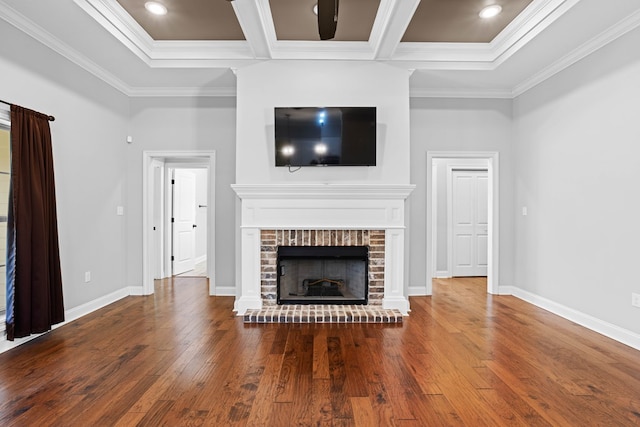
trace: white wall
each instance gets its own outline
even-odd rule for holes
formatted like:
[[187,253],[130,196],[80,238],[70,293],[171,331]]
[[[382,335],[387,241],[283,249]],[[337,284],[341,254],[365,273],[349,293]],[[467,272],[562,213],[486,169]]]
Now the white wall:
[[[313,61],[268,61],[237,70],[237,105],[237,153],[236,184],[249,184],[295,182],[335,182],[391,184],[409,184],[409,75],[406,71],[383,64],[367,62]],[[377,106],[377,167],[306,167],[291,175],[286,167],[275,167],[274,141],[274,110],[276,106],[282,107],[305,106]]]
[[640,202],[638,187],[640,180],[640,126],[638,102],[640,95],[640,31],[636,29],[516,99],[514,109],[516,143],[514,151],[517,167],[515,173],[517,210],[526,205],[529,216],[516,216],[516,282],[519,288],[577,311],[640,334],[640,309],[631,306],[631,292],[640,293],[640,283],[636,269],[640,255],[638,250],[640,238]]
[[[432,208],[430,202],[426,200],[427,187],[431,178],[426,176],[427,158],[427,151],[499,152],[500,242],[500,286],[512,285],[514,281],[513,264],[514,260],[513,217],[513,177],[511,100],[493,99],[463,99],[411,98],[411,182],[417,186],[409,200],[410,221],[409,246],[409,284],[413,289],[424,288],[427,282],[426,263],[431,263],[426,254],[427,240],[427,211]],[[436,272],[435,265],[431,271]]]
[[131,286],[142,286],[142,156],[144,150],[177,151],[182,150],[193,151],[198,150],[205,151],[216,150],[215,182],[215,221],[216,287],[233,287],[235,283],[235,259],[234,255],[235,229],[235,195],[230,187],[235,178],[235,123],[236,117],[235,98],[168,98],[131,98],[131,116],[129,133],[133,138],[133,143],[127,146],[126,160],[128,180],[127,215],[127,284]]
[[[116,207],[124,204],[126,181],[125,142],[129,110],[127,97],[0,19],[0,93],[2,99],[55,116],[56,120],[51,125],[55,174],[61,262],[65,308],[69,310],[121,289],[125,287],[125,217],[116,215]],[[84,283],[84,271],[91,271],[91,282]]]

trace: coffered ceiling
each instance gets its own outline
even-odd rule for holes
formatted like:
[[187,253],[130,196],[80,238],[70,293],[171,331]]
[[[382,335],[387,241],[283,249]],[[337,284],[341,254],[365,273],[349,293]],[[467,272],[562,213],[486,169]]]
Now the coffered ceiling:
[[[412,96],[514,97],[640,24],[640,3],[636,0],[416,0],[340,0],[335,39],[321,41],[318,35],[317,19],[312,10],[316,0],[157,0],[168,8],[165,16],[151,16],[144,7],[145,0],[59,0],[55,1],[17,0],[0,0],[0,25],[11,24],[131,96],[187,95],[192,96],[233,96],[235,92],[235,69],[266,60],[327,60],[378,61],[409,70]],[[500,4],[503,10],[499,16],[484,20],[478,17],[479,10],[490,4]]]

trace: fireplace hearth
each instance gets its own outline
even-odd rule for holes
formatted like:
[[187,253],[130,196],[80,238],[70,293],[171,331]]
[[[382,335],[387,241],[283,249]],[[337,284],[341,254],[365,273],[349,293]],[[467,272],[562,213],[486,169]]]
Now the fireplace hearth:
[[279,246],[277,252],[277,304],[368,304],[368,277],[369,251],[367,246]]

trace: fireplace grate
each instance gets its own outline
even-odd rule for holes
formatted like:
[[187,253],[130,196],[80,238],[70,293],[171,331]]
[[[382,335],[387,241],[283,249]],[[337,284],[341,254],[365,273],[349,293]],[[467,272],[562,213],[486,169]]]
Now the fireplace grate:
[[305,289],[305,296],[318,296],[322,297],[327,296],[340,297],[344,296],[341,290],[345,284],[342,280],[330,279],[307,279],[303,280],[303,289]]

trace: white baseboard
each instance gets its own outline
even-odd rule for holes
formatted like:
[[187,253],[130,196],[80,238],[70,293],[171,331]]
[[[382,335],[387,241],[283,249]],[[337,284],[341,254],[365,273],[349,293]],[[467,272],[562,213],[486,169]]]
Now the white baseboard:
[[423,286],[409,286],[407,289],[407,296],[428,296],[427,292],[426,285],[421,285]]
[[226,287],[222,286],[217,286],[215,289],[215,295],[218,296],[236,296],[236,290],[235,286],[230,286]]
[[498,290],[498,295],[515,295],[516,290],[519,290],[516,287],[508,285],[499,285]]
[[452,276],[449,271],[436,271],[435,273],[435,277],[433,278],[451,278]]
[[123,288],[121,289],[74,308],[65,311],[65,322],[59,324],[54,326],[54,329],[70,322],[108,305],[130,295],[129,288]]
[[516,287],[509,287],[512,295],[564,318],[626,345],[638,350],[640,350],[640,335],[633,332],[607,322],[550,300]]
[[134,296],[140,296],[145,295],[143,286],[130,286],[127,288],[129,291],[129,295]]

